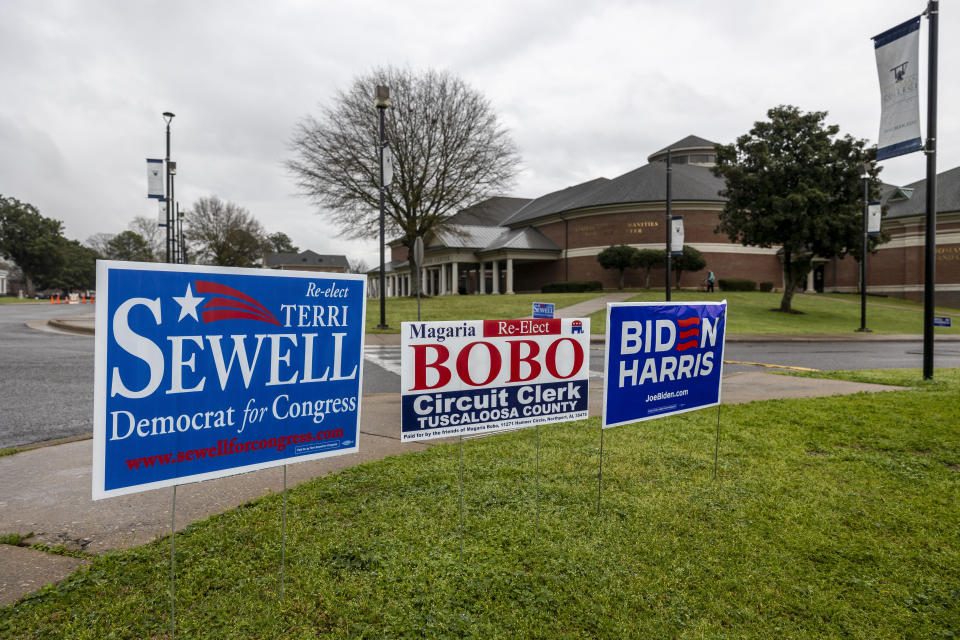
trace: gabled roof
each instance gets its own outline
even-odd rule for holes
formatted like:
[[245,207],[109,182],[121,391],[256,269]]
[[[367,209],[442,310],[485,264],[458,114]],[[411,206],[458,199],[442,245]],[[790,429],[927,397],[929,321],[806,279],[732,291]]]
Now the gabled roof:
[[[434,240],[449,248],[482,249],[495,240],[502,232],[504,228],[497,226],[460,225],[452,228],[445,228],[434,233]],[[429,246],[434,246],[432,241]]]
[[530,227],[524,227],[519,229],[505,230],[491,243],[483,248],[484,253],[501,249],[552,251],[561,251],[560,247],[537,229]]
[[[898,218],[926,214],[926,179],[897,188],[903,192],[913,189],[912,195],[907,199],[888,198],[887,203],[889,207],[885,218]],[[940,213],[960,211],[960,166],[937,175],[937,202],[936,211]]]
[[309,250],[298,253],[280,253],[268,254],[266,257],[266,267],[295,266],[301,267],[306,266],[340,267],[348,270],[349,266],[346,256],[342,255],[321,255]]
[[449,219],[449,223],[457,225],[488,226],[497,226],[522,207],[530,202],[530,198],[521,198],[496,196],[460,211]]

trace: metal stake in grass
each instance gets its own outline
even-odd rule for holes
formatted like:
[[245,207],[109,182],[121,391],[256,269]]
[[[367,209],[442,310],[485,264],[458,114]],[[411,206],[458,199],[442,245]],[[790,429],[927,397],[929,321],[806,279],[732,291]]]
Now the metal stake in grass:
[[460,527],[460,561],[463,562],[463,550],[464,546],[463,539],[463,437],[461,433],[459,437],[459,505]]
[[599,516],[600,512],[601,497],[602,481],[602,473],[603,451],[603,444],[604,430],[601,423],[600,455],[599,467],[598,480],[598,490],[597,513]]
[[175,586],[174,581],[174,566],[175,523],[176,485],[173,485],[173,495],[171,511],[171,536],[170,559],[170,589],[171,611],[171,640],[175,637],[175,609],[174,590]]
[[536,464],[535,485],[536,507],[536,532],[539,533],[539,456],[540,450],[539,423],[536,426]]
[[721,405],[718,403],[716,435],[715,452],[715,458],[714,471],[713,475],[714,481],[717,477],[718,457],[719,444],[720,436],[720,411]]
[[283,499],[282,522],[282,539],[281,574],[281,580],[280,599],[282,604],[284,601],[285,574],[285,549],[286,527],[287,493],[287,464],[283,465]]

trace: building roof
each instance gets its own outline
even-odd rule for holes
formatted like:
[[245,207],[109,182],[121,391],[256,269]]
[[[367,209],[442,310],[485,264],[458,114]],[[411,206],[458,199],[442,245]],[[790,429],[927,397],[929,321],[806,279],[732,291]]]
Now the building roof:
[[482,250],[486,252],[502,249],[553,251],[561,251],[560,247],[537,229],[530,227],[524,227],[517,229],[506,229],[491,243]]
[[[442,246],[450,248],[481,249],[487,246],[496,239],[502,233],[503,228],[499,226],[458,225],[437,231],[434,235],[434,241],[439,242]],[[438,246],[431,242],[430,247]]]
[[[920,215],[924,215],[926,211],[926,179],[895,188],[903,194],[909,193],[912,188],[912,195],[908,198],[891,198],[895,190],[883,190],[884,200],[889,207],[885,217],[889,219]],[[960,166],[937,175],[937,212],[955,212],[960,211]]]
[[712,151],[715,147],[716,143],[694,135],[690,135],[680,140],[679,140],[648,156],[648,161],[652,161],[655,157],[666,154],[668,150],[677,151],[686,151],[693,150],[708,149]]
[[601,177],[542,196],[531,201],[501,223],[506,226],[522,223],[531,220],[564,211],[582,207],[584,202],[589,202],[590,194],[602,187],[609,179]]
[[[654,162],[640,167],[611,180],[601,178],[538,198],[527,205],[505,221],[504,225],[517,225],[539,218],[574,210],[597,206],[647,202],[666,201],[666,167],[664,163]],[[726,186],[723,180],[713,175],[709,168],[693,165],[677,165],[672,167],[672,199],[676,201],[726,201],[718,193]]]
[[460,211],[449,219],[449,223],[457,225],[486,226],[497,226],[514,213],[529,202],[530,198],[521,198],[496,196]]
[[298,253],[279,253],[267,254],[265,261],[267,267],[302,267],[306,266],[317,267],[339,267],[347,270],[349,266],[346,256],[342,255],[321,255],[309,250]]

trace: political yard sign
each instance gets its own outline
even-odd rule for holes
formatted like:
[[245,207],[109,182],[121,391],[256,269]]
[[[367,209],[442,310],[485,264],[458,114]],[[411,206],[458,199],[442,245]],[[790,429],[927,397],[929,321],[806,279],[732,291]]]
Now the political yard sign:
[[411,441],[521,428],[588,417],[589,355],[589,319],[519,319],[452,322],[403,322],[401,328],[401,378],[402,400],[401,440]]
[[98,499],[357,451],[365,312],[365,278],[360,275],[97,261],[93,481],[93,498]]
[[720,399],[727,302],[717,303],[622,303],[608,304],[603,419],[603,428],[652,419],[718,405]]

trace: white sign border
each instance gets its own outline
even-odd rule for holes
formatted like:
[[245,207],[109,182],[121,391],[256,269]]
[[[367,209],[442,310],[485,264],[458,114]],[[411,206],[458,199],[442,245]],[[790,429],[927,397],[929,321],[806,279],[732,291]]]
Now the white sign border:
[[[606,429],[635,423],[642,422],[718,406],[722,403],[723,371],[726,338],[727,334],[727,320],[729,305],[727,300],[718,301],[636,302],[607,302],[604,362],[604,378],[601,423],[601,428]],[[721,353],[717,401],[713,403],[645,417],[607,424],[607,399],[609,371],[610,337],[610,310],[615,307],[672,306],[680,305],[724,306],[724,323],[723,341],[721,345]]]
[[[97,278],[97,295],[95,301],[95,362],[92,470],[92,499],[96,500],[246,473],[257,470],[359,452],[359,445],[362,403],[366,317],[366,275],[359,274],[301,271],[161,263],[150,263],[98,260],[96,264]],[[321,275],[321,279],[362,281],[363,287],[361,320],[363,324],[360,341],[360,352],[356,440],[353,447],[236,467],[108,490],[104,489],[105,477],[107,364],[106,359],[108,320],[109,281],[107,276],[110,269],[249,276],[254,275],[311,279]]]

